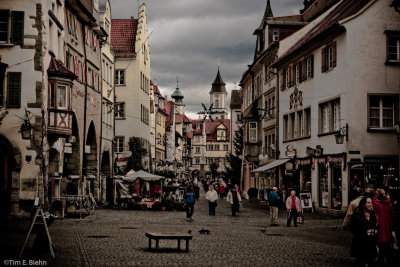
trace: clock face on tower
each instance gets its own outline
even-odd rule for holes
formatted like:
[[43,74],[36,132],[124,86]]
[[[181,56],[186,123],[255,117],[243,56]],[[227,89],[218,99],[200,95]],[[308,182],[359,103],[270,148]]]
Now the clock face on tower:
[[219,97],[219,94],[215,93],[214,92],[214,97],[217,98]]

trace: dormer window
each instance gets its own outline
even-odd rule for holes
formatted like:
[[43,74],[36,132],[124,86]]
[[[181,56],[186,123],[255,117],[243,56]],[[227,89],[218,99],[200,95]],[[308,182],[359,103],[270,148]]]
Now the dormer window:
[[274,29],[272,39],[274,42],[278,42],[279,40],[279,31],[275,30]]

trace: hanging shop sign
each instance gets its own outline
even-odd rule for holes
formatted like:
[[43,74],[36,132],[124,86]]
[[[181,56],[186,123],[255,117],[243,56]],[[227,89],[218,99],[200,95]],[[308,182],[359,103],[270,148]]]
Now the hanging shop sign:
[[296,150],[292,144],[289,144],[286,148],[285,154],[287,157],[294,158],[296,155]]

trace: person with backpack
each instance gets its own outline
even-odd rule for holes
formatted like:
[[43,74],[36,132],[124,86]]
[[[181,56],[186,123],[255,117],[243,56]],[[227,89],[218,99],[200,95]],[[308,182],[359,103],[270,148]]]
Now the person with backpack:
[[280,198],[277,193],[278,190],[277,187],[273,187],[271,192],[270,193],[268,198],[269,202],[270,210],[270,214],[271,226],[278,226],[277,220],[278,218],[278,211],[280,204]]
[[229,202],[231,203],[232,211],[232,216],[236,217],[236,210],[237,212],[239,208],[239,204],[241,201],[241,197],[239,193],[236,189],[235,187],[234,187],[230,189],[227,195],[227,202]]
[[192,217],[194,210],[195,198],[193,190],[193,186],[189,186],[186,192],[185,199],[186,219],[187,218],[188,221],[192,221],[193,220]]

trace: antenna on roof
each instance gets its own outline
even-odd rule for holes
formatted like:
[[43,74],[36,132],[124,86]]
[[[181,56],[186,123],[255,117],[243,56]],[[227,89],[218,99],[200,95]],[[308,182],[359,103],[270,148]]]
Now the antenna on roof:
[[218,63],[217,61],[218,66],[218,70],[221,64],[220,61],[220,57],[218,57]]

